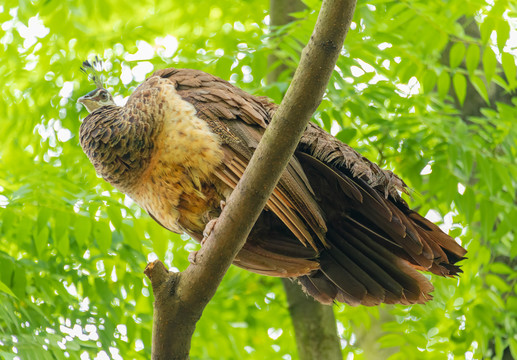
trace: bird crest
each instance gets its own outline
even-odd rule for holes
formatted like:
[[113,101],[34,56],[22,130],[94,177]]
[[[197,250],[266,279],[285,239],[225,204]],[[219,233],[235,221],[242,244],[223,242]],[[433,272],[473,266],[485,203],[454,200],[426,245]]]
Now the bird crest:
[[93,62],[86,60],[82,63],[81,71],[86,74],[89,80],[95,84],[97,88],[103,88],[103,78],[99,71],[102,71],[103,65],[102,60],[99,60],[98,55]]

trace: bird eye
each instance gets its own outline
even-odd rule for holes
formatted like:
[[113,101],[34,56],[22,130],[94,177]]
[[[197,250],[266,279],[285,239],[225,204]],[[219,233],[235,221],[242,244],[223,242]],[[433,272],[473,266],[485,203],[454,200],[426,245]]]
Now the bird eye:
[[107,93],[103,92],[101,95],[102,100],[104,101],[108,99],[108,97]]

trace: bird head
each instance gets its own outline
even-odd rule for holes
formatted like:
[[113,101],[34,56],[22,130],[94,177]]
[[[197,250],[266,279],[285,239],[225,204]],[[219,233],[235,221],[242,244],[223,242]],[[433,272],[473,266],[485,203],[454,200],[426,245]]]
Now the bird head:
[[101,107],[109,105],[115,105],[115,103],[112,96],[107,90],[103,88],[101,76],[96,69],[96,67],[102,68],[102,63],[97,57],[93,63],[93,64],[88,61],[84,61],[80,71],[84,72],[88,76],[89,80],[93,81],[97,88],[85,95],[79,98],[77,102],[83,104],[90,114],[91,113]]
[[76,102],[83,104],[89,113],[91,113],[95,110],[101,107],[109,105],[115,105],[115,103],[112,96],[106,89],[102,88],[98,88],[81,97]]

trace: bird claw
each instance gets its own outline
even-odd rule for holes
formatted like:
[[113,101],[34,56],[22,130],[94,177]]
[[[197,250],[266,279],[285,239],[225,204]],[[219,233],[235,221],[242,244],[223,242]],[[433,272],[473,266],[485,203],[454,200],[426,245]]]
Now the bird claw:
[[198,251],[192,251],[194,252],[190,252],[188,256],[188,260],[190,264],[195,265],[197,264],[197,257]]
[[203,232],[203,238],[201,241],[201,245],[205,245],[204,244],[213,230],[217,222],[218,218],[216,218],[211,220],[210,220],[205,227],[204,231]]
[[[203,232],[203,237],[200,243],[202,247],[203,246],[213,230],[217,222],[218,218],[214,218],[207,223]],[[197,265],[197,257],[198,251],[194,251],[189,253],[188,257],[188,261],[193,265]],[[221,208],[225,205],[224,201],[221,201]]]
[[221,200],[220,203],[220,209],[223,210],[225,209],[223,208],[227,205],[226,204],[225,200]]

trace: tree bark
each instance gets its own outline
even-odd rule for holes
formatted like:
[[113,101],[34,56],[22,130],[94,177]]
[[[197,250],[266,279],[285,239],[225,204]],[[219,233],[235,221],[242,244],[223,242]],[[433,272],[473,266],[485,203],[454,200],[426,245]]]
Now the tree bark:
[[[290,14],[304,10],[306,6],[299,0],[270,0],[270,25],[272,32],[277,27],[293,22],[296,19],[290,15]],[[267,76],[268,83],[272,83],[278,81],[281,73],[285,71],[288,68],[284,63],[274,66],[278,59],[277,55],[274,53],[268,57],[268,64],[272,69]]]
[[[298,284],[288,279],[281,279],[286,293],[288,306],[294,329],[298,355],[301,360],[315,360],[322,359],[335,360],[342,359],[340,340],[337,332],[336,321],[332,306],[323,305],[306,295]],[[285,25],[296,20],[290,14],[305,9],[305,5],[299,0],[270,0],[270,24],[273,32],[276,27]],[[280,74],[289,69],[286,65],[280,64],[267,75],[267,80],[270,84],[277,81]],[[274,53],[267,59],[271,67],[278,59]]]
[[196,262],[181,273],[170,273],[160,261],[155,261],[147,266],[145,273],[150,279],[155,297],[152,358],[156,360],[161,359],[189,359],[191,340],[197,322],[206,306],[212,297],[235,256],[243,246],[249,233],[294,151],[311,117],[321,100],[341,49],[355,9],[355,0],[324,0],[312,36],[302,54],[301,60],[290,87],[274,116],[255,152],[242,178],[228,200],[216,225],[201,250],[197,253]]
[[304,293],[299,285],[287,279],[282,279],[287,297],[289,310],[295,331],[296,342],[299,358],[301,360],[317,360],[321,359],[332,360],[342,360],[342,356],[340,340],[337,334],[336,320],[333,311],[332,306],[323,305],[313,299]]
[[370,327],[366,329],[363,327],[354,329],[357,341],[357,346],[363,350],[363,358],[367,360],[387,359],[392,355],[400,351],[400,346],[388,347],[382,347],[378,340],[387,333],[387,332],[382,329],[383,324],[390,322],[395,321],[396,317],[389,312],[389,308],[385,307],[379,307],[379,317],[377,318],[369,314],[371,318],[371,323]]

